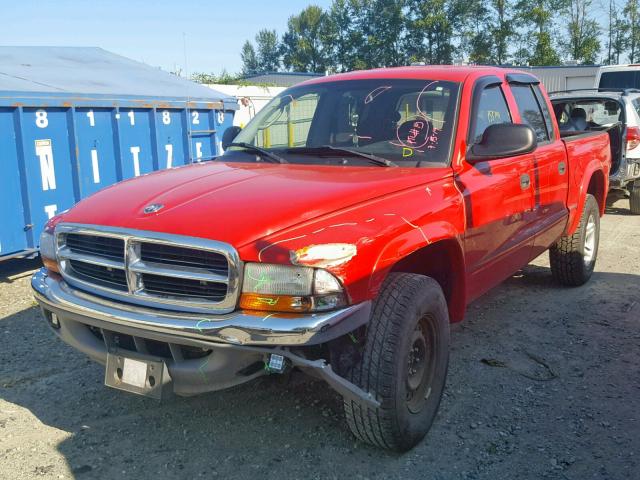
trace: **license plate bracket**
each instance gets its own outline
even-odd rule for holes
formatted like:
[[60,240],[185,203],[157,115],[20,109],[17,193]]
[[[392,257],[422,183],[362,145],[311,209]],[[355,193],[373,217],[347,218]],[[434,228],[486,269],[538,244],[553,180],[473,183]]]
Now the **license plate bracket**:
[[161,399],[164,385],[170,382],[170,378],[165,361],[146,358],[141,358],[128,354],[124,355],[117,351],[107,353],[107,362],[105,372],[105,385],[114,388],[136,394],[146,396],[160,400]]

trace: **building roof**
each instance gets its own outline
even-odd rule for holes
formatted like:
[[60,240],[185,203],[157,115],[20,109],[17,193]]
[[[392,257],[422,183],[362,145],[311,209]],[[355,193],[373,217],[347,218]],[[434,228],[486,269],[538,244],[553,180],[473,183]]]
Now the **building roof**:
[[265,72],[263,73],[253,74],[242,77],[243,82],[257,84],[262,84],[281,87],[289,87],[310,79],[325,76],[319,73],[295,72]]
[[138,96],[154,98],[188,99],[224,102],[225,108],[238,109],[235,98],[164,71],[96,47],[44,47],[0,47],[0,91],[22,94],[44,93],[49,94],[69,94],[127,96]]

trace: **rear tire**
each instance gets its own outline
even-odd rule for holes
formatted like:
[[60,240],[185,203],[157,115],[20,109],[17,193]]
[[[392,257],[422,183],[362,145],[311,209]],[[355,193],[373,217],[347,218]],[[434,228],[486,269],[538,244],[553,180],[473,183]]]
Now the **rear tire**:
[[405,451],[413,447],[426,435],[436,415],[444,387],[448,366],[449,344],[449,320],[446,300],[438,283],[430,277],[405,273],[391,273],[385,282],[376,301],[367,330],[361,357],[349,374],[350,380],[371,394],[381,402],[380,408],[370,408],[357,402],[345,399],[344,406],[347,423],[353,434],[362,441],[386,449]]
[[566,286],[580,286],[588,281],[594,270],[598,251],[600,227],[600,213],[598,203],[593,195],[587,194],[587,196],[581,217],[579,227],[573,235],[561,237],[549,250],[552,275],[559,284]]
[[640,215],[640,180],[636,180],[629,190],[630,196],[630,210],[632,214],[636,215]]

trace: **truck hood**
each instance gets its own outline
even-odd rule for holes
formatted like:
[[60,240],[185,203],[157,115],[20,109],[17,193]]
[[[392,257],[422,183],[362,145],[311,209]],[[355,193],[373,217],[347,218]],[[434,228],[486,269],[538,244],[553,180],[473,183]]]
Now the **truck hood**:
[[[437,180],[451,174],[450,168],[443,166],[436,168],[383,168],[372,166],[332,166],[250,163],[225,163],[216,161],[165,170],[122,182],[107,188],[82,201],[64,215],[63,222],[100,225],[177,234],[218,240],[240,247],[281,230],[373,199]],[[154,204],[160,210],[150,213],[144,213],[144,208]]]

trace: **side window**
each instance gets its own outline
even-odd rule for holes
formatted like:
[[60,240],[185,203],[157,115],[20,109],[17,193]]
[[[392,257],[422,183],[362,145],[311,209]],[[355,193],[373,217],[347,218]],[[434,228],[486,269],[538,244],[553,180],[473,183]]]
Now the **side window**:
[[640,118],[640,98],[638,98],[634,100],[633,103],[634,106],[639,118]]
[[539,85],[533,85],[532,87],[539,105],[541,108],[545,122],[547,133],[550,140],[554,134],[553,125],[550,112],[548,108],[547,103],[543,95]]
[[534,130],[536,134],[538,142],[548,141],[550,139],[543,114],[536,98],[530,85],[518,85],[511,85],[512,92],[519,110],[523,122],[531,126]]
[[508,107],[500,85],[485,88],[482,92],[475,114],[472,136],[475,143],[480,141],[486,128],[493,124],[502,123],[511,123],[512,119]]

